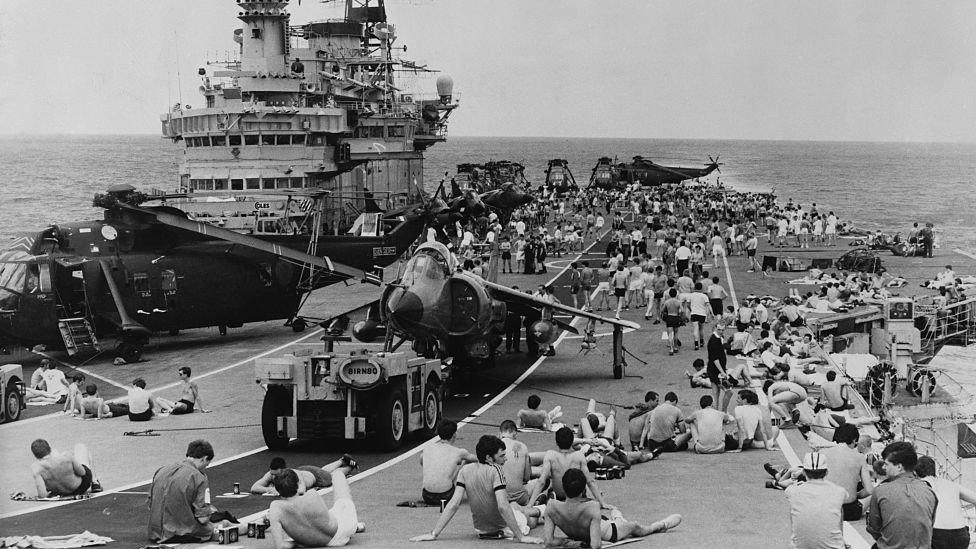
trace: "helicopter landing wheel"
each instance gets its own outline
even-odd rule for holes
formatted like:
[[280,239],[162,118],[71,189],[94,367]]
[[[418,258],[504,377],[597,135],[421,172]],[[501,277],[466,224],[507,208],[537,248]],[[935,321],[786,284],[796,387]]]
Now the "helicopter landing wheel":
[[307,323],[305,319],[301,317],[297,317],[292,320],[291,327],[294,332],[299,333],[303,332],[307,327]]
[[116,356],[122,358],[127,363],[131,363],[140,362],[143,348],[142,344],[129,341],[123,341],[117,345],[115,350]]

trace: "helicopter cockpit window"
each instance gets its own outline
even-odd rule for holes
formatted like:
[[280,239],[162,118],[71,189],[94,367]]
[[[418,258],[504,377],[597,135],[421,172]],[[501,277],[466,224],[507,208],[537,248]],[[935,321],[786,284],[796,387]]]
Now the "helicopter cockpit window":
[[39,278],[40,292],[45,293],[49,293],[53,292],[53,286],[50,265],[46,263],[38,263],[39,271]]
[[177,289],[177,283],[175,270],[170,269],[165,269],[161,271],[161,289],[165,292],[175,292]]
[[27,252],[7,252],[0,255],[0,311],[14,311],[18,309],[20,297],[25,289],[28,271],[28,264],[23,262],[31,257]]
[[147,273],[141,272],[143,273],[133,273],[132,278],[132,283],[134,291],[144,296],[150,293],[149,277]]

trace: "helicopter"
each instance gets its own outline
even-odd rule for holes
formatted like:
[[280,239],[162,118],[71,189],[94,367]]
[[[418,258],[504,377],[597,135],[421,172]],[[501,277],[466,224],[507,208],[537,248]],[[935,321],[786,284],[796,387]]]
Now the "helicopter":
[[69,356],[98,350],[98,339],[107,334],[119,336],[115,354],[126,362],[140,361],[144,346],[153,333],[216,326],[222,334],[245,323],[286,319],[296,333],[306,329],[306,320],[296,316],[303,298],[313,289],[355,278],[379,285],[376,269],[391,264],[414,242],[427,222],[425,212],[409,207],[384,213],[363,213],[355,234],[320,235],[314,227],[311,234],[276,236],[242,234],[188,218],[184,211],[168,206],[140,207],[146,196],[122,183],[95,197],[94,206],[104,208],[104,219],[53,225],[41,231],[19,237],[0,256],[0,344],[64,348]]
[[[708,157],[710,162],[706,164],[704,168],[695,168],[664,166],[638,155],[633,157],[632,163],[620,163],[610,167],[609,158],[602,157],[594,168],[590,185],[604,188],[619,188],[636,183],[645,186],[654,186],[677,183],[690,179],[705,177],[715,171],[722,172],[718,167],[724,164],[717,161],[720,157]],[[610,177],[605,176],[609,171]]]
[[610,324],[614,330],[614,378],[621,379],[625,364],[623,359],[622,336],[624,328],[639,329],[639,324],[630,321],[608,318],[525,293],[458,269],[458,261],[447,246],[436,241],[422,243],[407,262],[399,279],[385,286],[381,299],[370,307],[366,319],[353,325],[352,334],[358,341],[371,342],[384,335],[387,350],[395,349],[406,340],[413,340],[413,348],[418,354],[429,357],[453,357],[454,365],[491,367],[495,363],[496,350],[500,343],[508,310],[515,309],[527,320],[527,332],[535,344],[545,346],[553,342],[561,329],[580,334],[578,329],[556,317],[555,313],[581,317],[589,321],[585,330],[591,340],[596,322]]

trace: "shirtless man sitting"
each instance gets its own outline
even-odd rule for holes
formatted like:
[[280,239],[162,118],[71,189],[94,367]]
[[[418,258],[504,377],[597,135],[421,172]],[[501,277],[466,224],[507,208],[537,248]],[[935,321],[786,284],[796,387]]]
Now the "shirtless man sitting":
[[321,467],[306,465],[291,469],[287,469],[285,460],[280,457],[276,457],[271,460],[268,472],[264,475],[251,486],[250,492],[256,494],[279,495],[275,488],[275,480],[287,471],[293,471],[298,479],[297,495],[301,495],[314,488],[324,488],[332,486],[332,473],[337,470],[345,468],[347,473],[355,468],[355,461],[347,454],[340,459]]
[[76,444],[73,453],[53,451],[45,439],[35,439],[31,445],[31,450],[36,459],[31,467],[38,498],[57,496],[73,496],[82,495],[90,491],[94,493],[103,491],[93,472],[93,462],[91,454],[83,443]]
[[270,532],[274,549],[289,549],[296,546],[329,547],[346,545],[359,528],[358,518],[346,476],[355,466],[355,461],[350,461],[330,473],[333,490],[333,507],[327,507],[325,495],[312,491],[299,495],[298,490],[301,484],[297,472],[288,468],[274,479],[274,488],[283,499],[271,502],[268,514]]
[[422,495],[423,501],[429,505],[440,506],[442,501],[447,501],[452,498],[458,473],[464,464],[477,462],[477,457],[466,450],[453,445],[457,429],[456,422],[449,420],[442,420],[438,427],[438,440],[424,449],[420,459],[423,470]]
[[[605,514],[598,502],[584,497],[587,480],[582,472],[576,469],[569,469],[563,474],[561,483],[566,492],[567,499],[563,501],[554,500],[549,502],[546,508],[543,538],[546,547],[563,546],[572,541],[586,543],[591,549],[600,549],[604,542],[613,543],[632,537],[636,538],[667,531],[676,527],[682,520],[681,515],[673,514],[648,526],[625,520],[621,512],[615,508],[611,508]],[[567,538],[555,538],[555,531],[557,527],[565,533]]]
[[191,413],[196,409],[203,413],[207,413],[212,412],[203,407],[202,401],[199,395],[199,390],[196,382],[190,380],[191,372],[191,368],[186,366],[178,368],[178,373],[181,383],[181,391],[179,400],[175,401],[176,402],[161,398],[157,398],[156,400],[163,412],[175,415],[187,414]]
[[557,406],[551,411],[547,411],[538,407],[541,405],[541,398],[537,395],[533,394],[528,397],[527,401],[528,409],[520,409],[517,415],[517,423],[519,428],[532,428],[552,431],[552,420],[561,417],[561,407]]
[[562,485],[562,478],[566,471],[572,469],[577,469],[582,472],[593,496],[602,506],[605,502],[592,477],[588,474],[587,461],[582,452],[572,449],[575,439],[573,431],[568,427],[562,427],[554,434],[558,450],[549,450],[544,457],[540,476],[529,497],[530,505],[536,501],[544,486],[552,480],[552,489],[557,499],[566,499],[566,494]]

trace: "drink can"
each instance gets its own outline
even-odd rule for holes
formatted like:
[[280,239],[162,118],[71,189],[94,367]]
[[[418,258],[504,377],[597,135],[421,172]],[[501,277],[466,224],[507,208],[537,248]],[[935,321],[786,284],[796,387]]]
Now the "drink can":
[[247,537],[250,538],[255,538],[256,536],[256,523],[252,522],[250,522],[249,524],[248,522],[247,533]]
[[256,527],[256,538],[259,539],[265,539],[265,535],[266,527],[264,524],[258,524]]
[[235,482],[233,486],[233,493],[238,496],[241,492],[240,491],[240,484],[239,482]]

